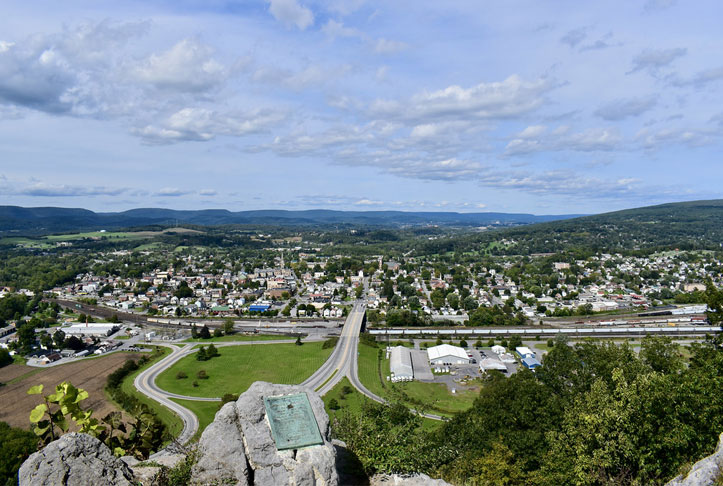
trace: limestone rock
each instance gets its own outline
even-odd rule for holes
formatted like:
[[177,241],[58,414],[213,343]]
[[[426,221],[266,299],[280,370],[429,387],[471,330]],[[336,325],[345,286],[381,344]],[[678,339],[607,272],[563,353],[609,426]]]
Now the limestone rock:
[[62,486],[133,486],[133,475],[127,464],[115,457],[107,446],[95,438],[85,434],[70,433],[49,444],[43,449],[33,454],[24,462],[19,471],[19,486],[28,486],[55,485]]
[[[335,465],[335,450],[330,441],[329,419],[321,399],[315,392],[300,386],[271,384],[264,382],[256,382],[234,403],[228,403],[218,412],[213,423],[206,428],[199,442],[197,463],[193,469],[192,480],[194,484],[207,484],[214,481],[242,486],[335,486],[339,483]],[[278,451],[272,437],[263,402],[264,397],[292,394],[306,392],[323,438],[324,444],[295,450]]]
[[718,445],[714,453],[694,464],[689,472],[685,477],[680,476],[667,483],[666,486],[714,486],[720,478],[723,478],[723,432],[720,436]]

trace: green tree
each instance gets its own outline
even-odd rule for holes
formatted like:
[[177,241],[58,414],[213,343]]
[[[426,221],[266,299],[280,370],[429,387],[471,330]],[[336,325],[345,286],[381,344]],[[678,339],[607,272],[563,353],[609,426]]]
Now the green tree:
[[13,486],[17,484],[17,472],[22,464],[37,448],[37,437],[31,432],[16,428],[11,428],[6,422],[0,422],[0,485],[9,486]]
[[7,349],[0,348],[0,367],[2,367],[10,364],[13,363],[13,357],[12,357]]
[[209,339],[211,336],[208,326],[204,324],[199,333],[199,337],[203,339]]
[[226,335],[230,335],[234,333],[234,320],[229,318],[224,320],[223,329],[223,333]]
[[206,349],[202,345],[197,352],[196,355],[196,360],[199,361],[205,361],[209,358],[207,356]]

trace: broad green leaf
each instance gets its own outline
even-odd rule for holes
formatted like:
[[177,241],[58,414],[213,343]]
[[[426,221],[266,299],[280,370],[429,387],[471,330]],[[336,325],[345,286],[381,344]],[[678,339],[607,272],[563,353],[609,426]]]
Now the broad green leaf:
[[29,389],[28,388],[27,394],[32,395],[38,394],[42,393],[43,389],[44,386],[42,384],[33,386]]
[[88,398],[89,396],[88,392],[84,390],[80,389],[78,390],[78,394],[74,401],[77,403]]
[[38,404],[30,413],[29,419],[32,423],[36,423],[40,421],[43,417],[48,407],[44,404]]

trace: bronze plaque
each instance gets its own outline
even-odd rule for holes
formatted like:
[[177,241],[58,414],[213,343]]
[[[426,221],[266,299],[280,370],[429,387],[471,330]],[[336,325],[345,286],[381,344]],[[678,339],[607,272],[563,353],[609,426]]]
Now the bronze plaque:
[[313,445],[324,444],[314,414],[306,392],[297,394],[264,398],[264,404],[274,440],[278,450],[295,449]]

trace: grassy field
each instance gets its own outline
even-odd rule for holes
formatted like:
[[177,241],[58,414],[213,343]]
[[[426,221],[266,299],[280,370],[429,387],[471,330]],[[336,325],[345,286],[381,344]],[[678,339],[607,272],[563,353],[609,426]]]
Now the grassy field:
[[[197,361],[195,354],[184,357],[160,375],[156,381],[157,385],[167,391],[188,396],[209,397],[220,397],[227,393],[243,393],[254,381],[264,381],[283,384],[299,384],[307,378],[325,362],[333,349],[322,349],[322,342],[313,342],[298,346],[294,344],[268,344],[218,348],[221,355],[208,361]],[[198,370],[205,370],[208,379],[197,379]],[[189,377],[184,379],[176,379],[177,373],[182,371]],[[193,386],[194,381],[198,386]]]
[[232,334],[232,335],[217,337],[212,337],[208,339],[196,338],[190,338],[183,341],[183,342],[192,343],[194,342],[199,343],[226,342],[262,341],[277,340],[284,340],[295,339],[295,337],[279,335],[268,335],[260,334],[256,335]]
[[214,419],[219,407],[220,402],[209,402],[185,400],[170,398],[175,402],[190,410],[195,414],[199,421],[199,428],[198,430],[191,440],[196,441],[198,440],[205,429]]
[[[326,410],[331,420],[337,415],[345,412],[349,412],[354,414],[361,412],[361,404],[368,399],[351,386],[349,379],[345,377],[331,390],[322,397],[325,405]],[[340,407],[337,411],[329,408],[330,399],[335,399]],[[351,393],[343,394],[342,389],[346,386],[352,389]]]
[[[153,400],[140,393],[133,384],[133,382],[137,375],[152,364],[152,362],[145,365],[128,376],[122,383],[121,388],[125,393],[132,395],[155,411],[159,418],[166,426],[170,434],[174,437],[178,436],[183,428],[182,420],[172,411]],[[160,348],[163,354],[158,359],[163,359],[166,355],[170,353],[170,349],[166,348]]]

